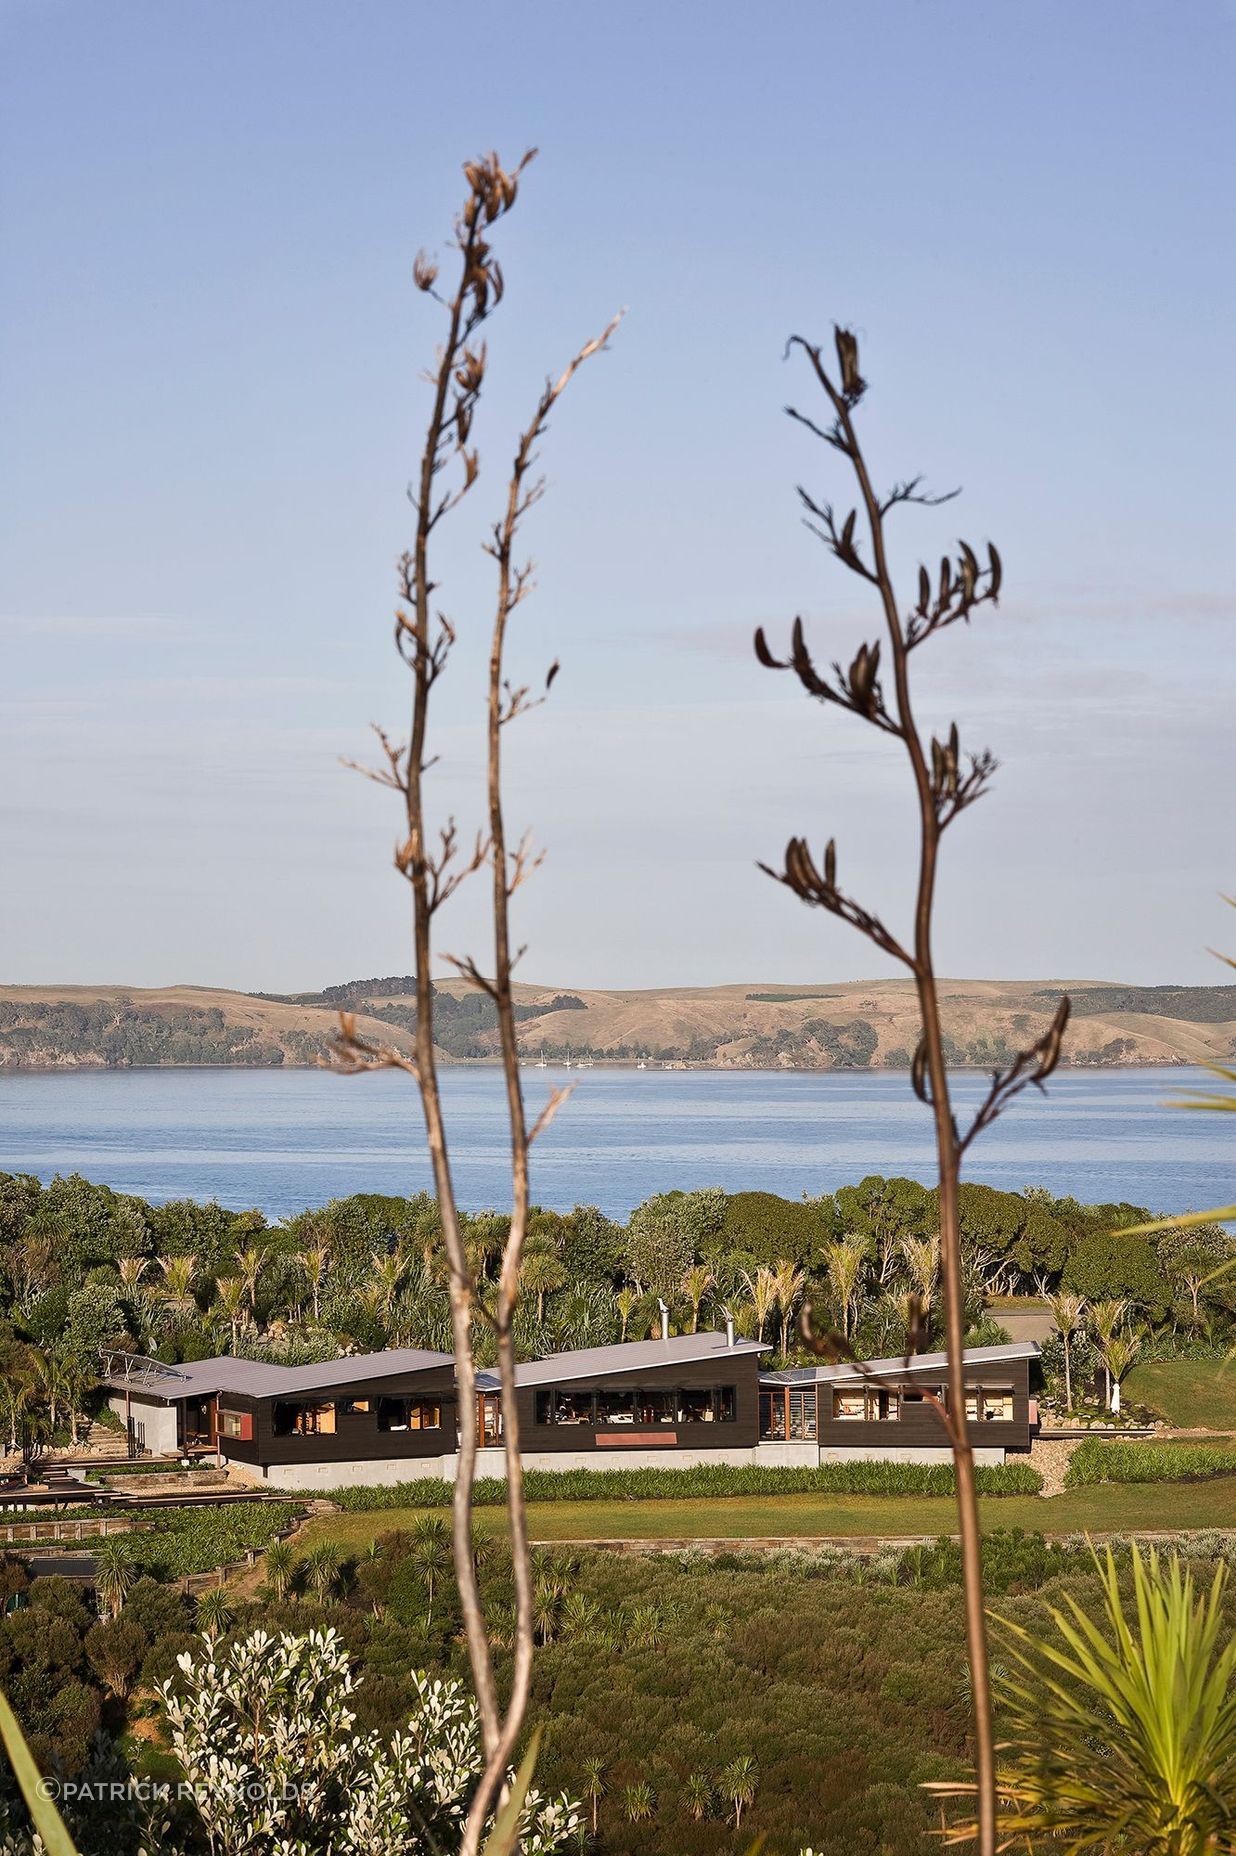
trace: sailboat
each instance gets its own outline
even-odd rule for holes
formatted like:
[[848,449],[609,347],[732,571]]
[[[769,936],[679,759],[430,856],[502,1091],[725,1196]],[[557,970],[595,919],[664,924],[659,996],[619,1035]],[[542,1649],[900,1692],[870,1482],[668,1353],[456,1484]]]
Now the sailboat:
[[542,1048],[539,1057],[534,1067],[541,1068],[547,1067],[546,1059],[544,1055],[543,1046]]

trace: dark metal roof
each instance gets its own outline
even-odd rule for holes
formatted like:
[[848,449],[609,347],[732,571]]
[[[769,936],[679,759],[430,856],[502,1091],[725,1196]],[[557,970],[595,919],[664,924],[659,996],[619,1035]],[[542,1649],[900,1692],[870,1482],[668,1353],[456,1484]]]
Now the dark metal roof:
[[[867,1377],[892,1379],[927,1371],[941,1372],[947,1370],[948,1356],[943,1352],[856,1362],[829,1363],[811,1367],[761,1372],[761,1385],[799,1385],[829,1381],[852,1381]],[[1027,1341],[964,1350],[962,1363],[966,1366],[1038,1358],[1040,1351],[1038,1343]]]
[[134,1370],[104,1374],[103,1382],[116,1390],[143,1394],[168,1402],[226,1392],[256,1397],[273,1397],[334,1389],[356,1383],[455,1365],[452,1354],[405,1348],[347,1356],[323,1362],[294,1366],[222,1356],[157,1370],[143,1370],[159,1363],[137,1362]]
[[[767,1343],[737,1339],[731,1347],[724,1332],[709,1332],[566,1352],[516,1367],[516,1380],[518,1385],[533,1386],[568,1380],[604,1377],[612,1373],[649,1370],[708,1360],[769,1352]],[[497,1375],[489,1373],[486,1380],[497,1384]]]

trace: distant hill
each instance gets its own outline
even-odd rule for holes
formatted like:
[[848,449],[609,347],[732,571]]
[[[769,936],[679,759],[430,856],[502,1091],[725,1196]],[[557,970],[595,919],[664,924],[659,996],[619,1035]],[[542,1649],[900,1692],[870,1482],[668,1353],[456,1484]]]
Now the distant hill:
[[[844,1069],[907,1068],[918,1036],[917,1006],[911,981],[886,980],[811,986],[748,985],[623,991],[517,986],[520,1046],[527,1058],[686,1064],[727,1068]],[[405,975],[328,986],[320,992],[273,996],[186,986],[145,990],[111,986],[0,986],[0,1069],[95,1067],[311,1065],[327,1052],[339,1008],[355,1012],[362,1032],[409,1052],[415,1025],[413,981]],[[1189,1064],[1236,1055],[1236,988],[949,980],[941,986],[951,1061],[981,1068],[997,1064],[1044,1030],[1061,990],[1075,1001],[1064,1061],[1079,1065]],[[457,979],[437,984],[436,1036],[443,1061],[476,1062],[496,1057],[494,1006]]]

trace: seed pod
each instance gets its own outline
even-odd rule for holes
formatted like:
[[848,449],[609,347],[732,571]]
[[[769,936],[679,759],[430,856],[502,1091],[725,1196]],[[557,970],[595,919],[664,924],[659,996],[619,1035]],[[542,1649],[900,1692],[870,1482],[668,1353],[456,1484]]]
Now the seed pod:
[[994,604],[997,601],[1002,580],[1002,563],[1001,558],[994,544],[988,543],[989,565],[989,581],[988,596]]

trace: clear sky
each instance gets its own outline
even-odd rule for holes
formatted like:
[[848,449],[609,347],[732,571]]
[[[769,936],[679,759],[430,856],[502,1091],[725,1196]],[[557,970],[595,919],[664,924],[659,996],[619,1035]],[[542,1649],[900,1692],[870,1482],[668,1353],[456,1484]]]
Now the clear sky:
[[[410,280],[415,249],[442,241],[472,152],[542,149],[500,242],[510,295],[490,330],[492,387],[478,429],[485,474],[439,558],[444,597],[464,640],[442,695],[433,803],[468,826],[480,817],[482,661],[492,589],[479,541],[499,502],[506,458],[545,376],[625,303],[619,340],[576,381],[546,445],[550,494],[527,528],[541,584],[512,641],[516,671],[563,664],[550,704],[520,726],[509,794],[513,825],[531,824],[550,856],[519,902],[526,978],[577,986],[828,980],[881,972],[872,950],[757,875],[793,832],[837,836],[846,883],[900,924],[905,918],[906,771],[895,750],[753,664],[752,625],[782,636],[800,611],[825,661],[877,632],[876,613],[798,523],[793,483],[841,498],[840,461],[791,427],[780,408],[810,391],[783,344],[844,319],[859,329],[871,391],[863,427],[881,481],[922,469],[963,501],[902,519],[902,565],[965,535],[997,540],[1007,561],[1005,606],[921,655],[923,709],[1005,763],[993,796],[958,826],[946,853],[939,941],[943,967],[964,976],[1220,980],[1205,945],[1236,942],[1219,890],[1236,888],[1233,261],[1236,7],[1228,0],[815,0],[427,5],[405,0],[6,0],[1,9],[3,481],[0,485],[0,978],[293,988],[409,969],[406,892],[388,864],[396,823],[389,797],[338,767],[407,706],[388,626],[436,323]],[[480,888],[442,922],[444,947],[485,954]]]

